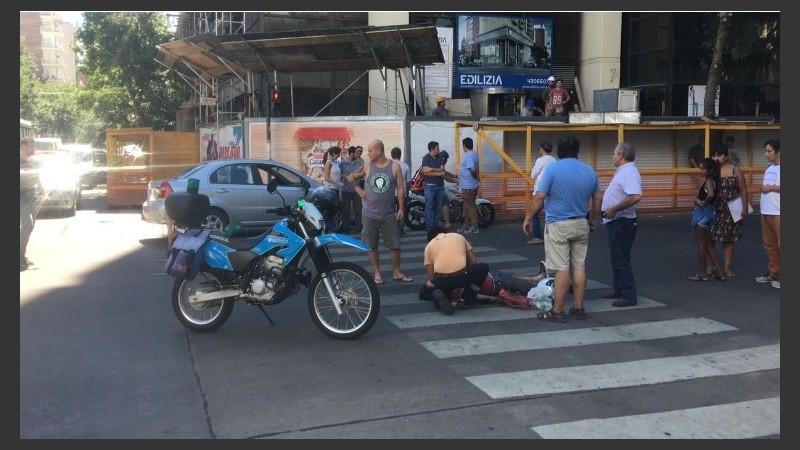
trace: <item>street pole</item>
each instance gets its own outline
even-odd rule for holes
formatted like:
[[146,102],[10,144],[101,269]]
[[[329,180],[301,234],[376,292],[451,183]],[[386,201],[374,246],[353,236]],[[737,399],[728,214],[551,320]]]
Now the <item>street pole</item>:
[[268,83],[266,92],[267,98],[267,104],[266,127],[266,147],[268,159],[271,160],[272,158],[271,143],[271,125],[272,103],[272,96],[269,90]]

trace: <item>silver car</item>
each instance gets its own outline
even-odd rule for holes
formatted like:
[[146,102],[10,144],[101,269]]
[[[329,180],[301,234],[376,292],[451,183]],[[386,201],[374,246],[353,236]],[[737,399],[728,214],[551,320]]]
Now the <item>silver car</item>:
[[44,190],[41,199],[41,211],[48,211],[59,212],[71,217],[76,214],[76,210],[81,208],[81,184],[79,168],[73,164],[69,153],[65,151],[37,151],[31,158],[38,169],[41,183]]
[[267,193],[267,183],[274,178],[278,181],[277,191],[282,195],[289,206],[312,190],[320,186],[320,183],[294,168],[276,161],[259,159],[223,159],[202,162],[183,171],[170,179],[150,181],[148,185],[148,197],[142,206],[142,220],[153,223],[166,224],[168,219],[164,204],[165,197],[173,192],[185,192],[189,178],[199,179],[199,193],[207,195],[212,209],[202,226],[216,228],[222,230],[230,223],[237,222],[245,229],[264,229],[281,219],[277,214],[265,212],[267,208],[279,207],[283,205],[280,195]]

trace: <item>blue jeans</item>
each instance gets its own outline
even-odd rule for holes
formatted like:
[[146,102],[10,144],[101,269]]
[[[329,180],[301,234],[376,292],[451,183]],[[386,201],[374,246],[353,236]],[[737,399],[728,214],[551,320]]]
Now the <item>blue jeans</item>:
[[535,213],[532,218],[532,230],[534,237],[539,239],[543,239],[543,233],[540,221],[540,215],[541,209]]
[[638,219],[634,218],[618,218],[605,224],[608,238],[610,253],[613,276],[613,288],[614,292],[619,294],[621,300],[637,303],[637,297],[636,284],[631,262],[631,250],[637,233],[638,225]]
[[434,185],[426,184],[424,187],[425,209],[424,213],[426,230],[431,230],[438,226],[441,219],[441,209],[444,197],[444,185]]

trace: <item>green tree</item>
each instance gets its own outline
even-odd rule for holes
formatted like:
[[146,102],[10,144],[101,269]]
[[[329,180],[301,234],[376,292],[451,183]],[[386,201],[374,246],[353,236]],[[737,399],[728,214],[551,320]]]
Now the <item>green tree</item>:
[[38,87],[41,84],[38,78],[36,66],[33,57],[28,51],[24,42],[20,41],[20,46],[20,117],[29,120],[33,120],[34,116],[34,110]]
[[715,118],[715,106],[716,94],[722,74],[722,65],[723,55],[727,47],[732,13],[728,12],[721,12],[717,14],[717,27],[712,54],[712,58],[709,69],[704,100],[704,107],[703,116],[707,118]]
[[88,76],[88,86],[91,91],[90,99],[93,117],[102,117],[109,128],[150,127],[156,130],[175,130],[175,114],[185,96],[188,88],[176,74],[155,61],[156,46],[174,39],[174,34],[170,32],[167,18],[164,12],[85,12],[83,16],[83,25],[75,35],[80,42],[82,55],[81,68]]
[[714,104],[716,91],[721,82],[728,80],[731,75],[725,71],[726,66],[731,67],[732,63],[751,60],[756,53],[767,54],[768,61],[757,69],[761,74],[761,82],[776,83],[779,65],[780,43],[780,20],[772,13],[741,13],[719,12],[707,14],[708,18],[703,24],[704,43],[710,49],[710,60],[705,60],[702,64],[708,72],[703,117],[715,118]]

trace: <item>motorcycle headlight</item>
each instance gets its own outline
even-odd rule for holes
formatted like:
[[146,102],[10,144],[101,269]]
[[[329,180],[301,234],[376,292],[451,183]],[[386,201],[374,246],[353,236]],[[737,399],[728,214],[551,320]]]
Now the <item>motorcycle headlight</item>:
[[302,208],[304,216],[313,227],[318,230],[322,230],[325,228],[323,216],[319,210],[313,203],[302,200],[298,200],[298,207]]

